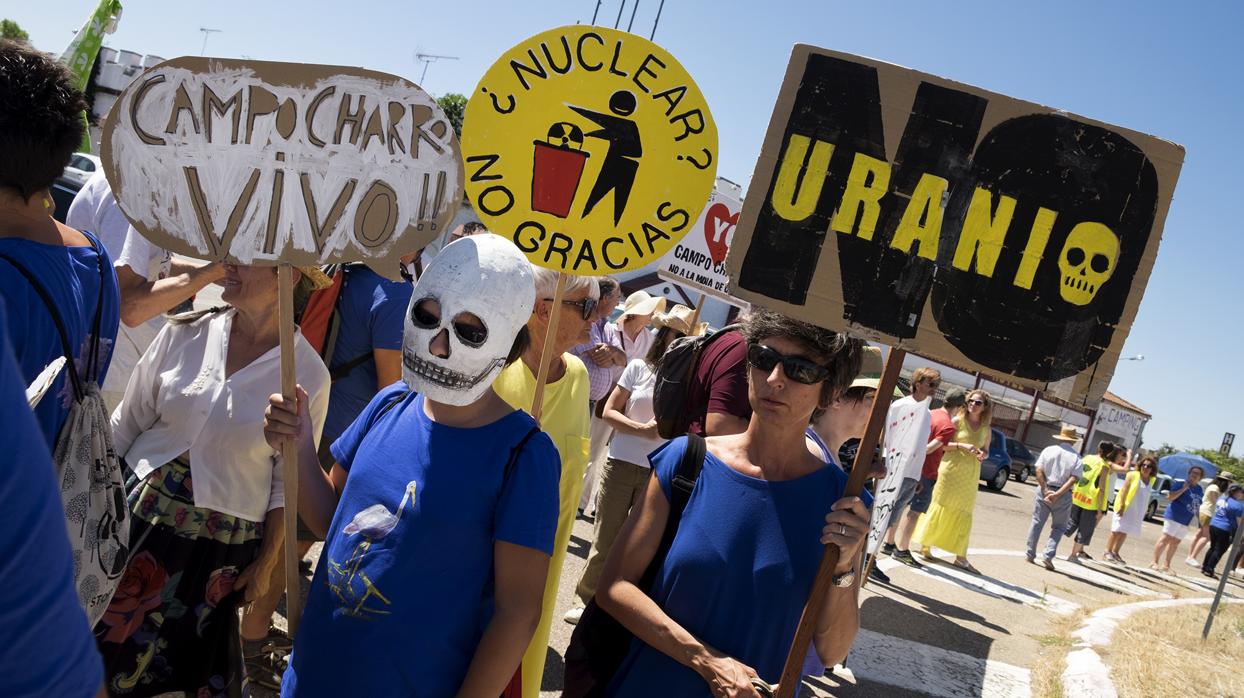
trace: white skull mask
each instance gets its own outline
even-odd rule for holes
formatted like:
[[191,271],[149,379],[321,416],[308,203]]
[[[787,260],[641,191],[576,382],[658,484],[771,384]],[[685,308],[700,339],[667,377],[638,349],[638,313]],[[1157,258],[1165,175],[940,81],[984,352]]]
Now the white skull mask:
[[[534,303],[534,277],[529,263],[513,243],[493,234],[479,234],[455,241],[441,250],[415,284],[405,323],[403,355],[403,379],[408,386],[433,401],[458,406],[469,404],[480,398],[491,385],[504,365],[517,334],[530,317]],[[447,332],[448,356],[433,355],[431,345],[442,332]],[[482,331],[476,324],[459,322],[464,314],[474,315],[483,325]]]

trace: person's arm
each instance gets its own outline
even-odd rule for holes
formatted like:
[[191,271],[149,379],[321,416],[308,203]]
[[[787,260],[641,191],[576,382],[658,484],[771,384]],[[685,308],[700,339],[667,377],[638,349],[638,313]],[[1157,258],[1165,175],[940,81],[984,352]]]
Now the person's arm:
[[702,642],[668,616],[662,608],[638,586],[638,582],[657,551],[671,509],[657,477],[653,477],[639,503],[628,518],[615,540],[614,547],[604,566],[596,596],[597,603],[638,638],[652,647],[693,670],[712,688],[715,696],[732,689],[734,695],[759,698],[749,681],[756,671]]
[[1068,493],[1076,483],[1078,480],[1078,475],[1073,472],[1073,475],[1066,480],[1063,484],[1053,495],[1053,499],[1057,500]]
[[741,433],[747,429],[750,413],[747,378],[746,344],[739,344],[719,356],[718,365],[714,367],[712,380],[707,386],[708,399],[705,410],[704,431],[706,436],[717,436]]
[[375,348],[372,353],[376,365],[377,383],[377,390],[382,389],[396,382],[402,378],[402,354],[401,350]]
[[245,590],[245,601],[249,603],[267,593],[272,574],[282,555],[284,538],[284,507],[278,507],[268,511],[264,523],[263,536],[260,551],[256,559],[239,574],[234,585],[235,590]]
[[1191,480],[1187,480],[1182,488],[1177,491],[1171,490],[1167,492],[1167,498],[1168,502],[1173,502],[1181,496],[1191,488],[1192,484]]
[[[857,575],[854,583],[846,589],[830,585],[827,599],[818,618],[813,643],[819,658],[827,666],[832,666],[844,660],[858,633],[859,627],[859,611],[858,594],[862,579]],[[868,534],[870,526],[870,513],[863,501],[856,497],[844,497],[834,504],[822,532],[821,543],[838,545],[840,553],[838,564],[832,573],[836,576],[860,567],[861,557],[864,551],[863,543]],[[841,525],[846,527],[846,533],[839,533]]]
[[1047,479],[1044,468],[1044,463],[1039,459],[1035,466],[1035,475],[1038,486],[1039,496],[1044,499],[1047,499],[1050,493],[1048,490]]
[[495,607],[493,615],[477,647],[457,696],[461,698],[495,698],[501,694],[511,679],[539,623],[550,556],[539,550],[498,540],[494,545],[495,591]]
[[927,444],[925,454],[926,456],[932,453],[945,446],[940,440],[935,438]]
[[166,325],[157,335],[137,363],[127,382],[122,401],[113,412],[110,419],[114,449],[118,455],[125,458],[134,440],[158,421],[157,402],[163,374],[164,359],[176,339],[174,336],[179,328],[173,325]]
[[207,285],[223,277],[223,267],[217,263],[209,264],[153,281],[149,281],[128,266],[117,266],[116,271],[121,297],[121,319],[128,327],[135,327],[165,312],[191,297]]
[[279,393],[270,396],[264,423],[265,438],[271,447],[279,453],[285,437],[294,437],[298,453],[298,509],[300,518],[312,532],[321,537],[326,535],[346,480],[347,472],[337,463],[327,475],[319,464],[309,412],[310,399],[302,386],[297,385],[297,401],[288,401]]
[[719,436],[742,433],[747,429],[749,421],[731,414],[719,412],[709,412],[706,417],[704,427],[705,436]]
[[602,417],[603,420],[617,431],[623,433],[646,438],[657,438],[657,432],[655,419],[646,424],[635,421],[625,415],[624,410],[630,396],[631,391],[617,384],[607,398]]

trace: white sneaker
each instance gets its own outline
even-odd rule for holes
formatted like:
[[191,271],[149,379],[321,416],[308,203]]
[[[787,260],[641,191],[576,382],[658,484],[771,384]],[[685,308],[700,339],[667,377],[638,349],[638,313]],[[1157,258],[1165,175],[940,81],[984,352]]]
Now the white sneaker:
[[1200,567],[1200,563],[1192,556],[1188,556],[1185,560],[1185,564],[1192,567]]
[[577,606],[572,608],[564,615],[563,620],[569,624],[576,625],[580,620],[585,608],[581,606]]

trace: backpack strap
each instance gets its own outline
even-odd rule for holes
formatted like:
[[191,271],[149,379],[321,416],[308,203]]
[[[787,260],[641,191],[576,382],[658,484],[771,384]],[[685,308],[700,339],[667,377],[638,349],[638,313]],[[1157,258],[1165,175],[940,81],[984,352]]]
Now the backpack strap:
[[511,474],[517,463],[518,458],[529,441],[542,430],[537,426],[533,426],[531,430],[511,449],[510,455],[505,467],[503,476],[502,491],[507,487]]
[[76,398],[80,400],[85,396],[85,387],[78,372],[74,356],[65,326],[48,292],[27,268],[8,255],[0,254],[0,259],[8,263],[25,277],[45,305],[58,332],[61,341],[63,354],[66,359],[65,367],[69,376]]
[[670,509],[657,551],[640,581],[639,587],[647,592],[652,586],[658,572],[662,566],[677,533],[681,518],[692,494],[706,456],[706,446],[703,438],[694,434],[687,434],[685,451],[671,482]]

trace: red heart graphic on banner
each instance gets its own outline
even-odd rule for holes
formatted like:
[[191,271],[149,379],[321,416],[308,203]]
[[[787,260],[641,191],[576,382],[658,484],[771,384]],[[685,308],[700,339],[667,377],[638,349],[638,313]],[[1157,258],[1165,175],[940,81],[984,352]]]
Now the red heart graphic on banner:
[[728,207],[724,204],[719,202],[712,205],[705,216],[704,227],[704,233],[711,258],[715,264],[721,264],[726,258],[729,248],[728,237],[738,221],[740,213],[731,214]]

